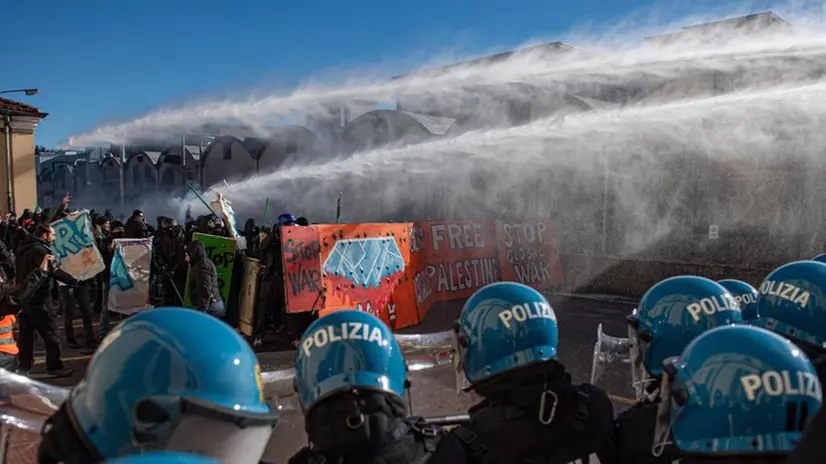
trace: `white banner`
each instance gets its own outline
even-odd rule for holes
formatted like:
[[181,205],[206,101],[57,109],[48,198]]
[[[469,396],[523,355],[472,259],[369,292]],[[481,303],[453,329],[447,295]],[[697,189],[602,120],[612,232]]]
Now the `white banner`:
[[105,269],[105,264],[101,255],[96,246],[90,218],[88,211],[84,210],[70,214],[63,218],[52,223],[56,236],[55,242],[52,248],[60,262],[62,269],[80,281],[91,279]]
[[110,287],[108,301],[108,310],[126,314],[131,314],[154,308],[149,304],[150,294],[150,267],[152,256],[152,239],[114,239],[114,251],[110,274]]

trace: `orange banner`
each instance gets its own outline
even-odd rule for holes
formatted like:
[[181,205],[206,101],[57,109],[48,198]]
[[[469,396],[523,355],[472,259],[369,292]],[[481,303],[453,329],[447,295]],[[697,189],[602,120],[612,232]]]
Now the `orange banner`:
[[410,264],[410,250],[408,242],[408,223],[394,224],[371,224],[325,225],[318,227],[322,243],[321,250],[322,273],[327,289],[322,313],[344,309],[357,309],[369,312],[381,318],[392,328],[401,328],[419,323],[413,292]]
[[377,315],[394,330],[417,324],[433,306],[441,302],[466,299],[484,285],[502,280],[517,281],[541,290],[548,290],[564,281],[550,220],[526,220],[519,222],[479,221],[326,225],[282,228],[283,258],[287,306],[290,313],[318,310],[323,314],[342,309],[359,309]]
[[291,313],[304,312],[320,309],[324,298],[321,265],[321,243],[319,237],[318,226],[303,227],[302,226],[281,227],[282,258],[283,262],[285,292],[287,305],[287,312]]

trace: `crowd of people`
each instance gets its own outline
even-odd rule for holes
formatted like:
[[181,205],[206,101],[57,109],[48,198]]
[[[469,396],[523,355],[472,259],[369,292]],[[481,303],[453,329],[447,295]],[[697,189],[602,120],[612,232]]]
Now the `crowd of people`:
[[[19,217],[12,213],[0,218],[0,287],[13,303],[0,323],[0,367],[27,375],[34,365],[35,335],[39,336],[45,346],[47,376],[68,377],[74,373],[62,363],[62,345],[58,325],[59,316],[63,315],[63,336],[67,347],[85,354],[92,354],[115,324],[127,316],[108,310],[108,298],[115,239],[152,239],[153,249],[151,268],[151,300],[155,305],[183,307],[187,304],[233,325],[237,316],[237,302],[244,256],[254,257],[262,261],[261,295],[258,300],[255,329],[251,342],[261,344],[268,332],[287,336],[294,347],[303,329],[313,319],[306,316],[287,317],[285,307],[281,267],[280,226],[309,225],[307,220],[287,213],[280,216],[275,225],[259,227],[253,219],[248,220],[243,231],[228,230],[229,221],[213,214],[187,219],[183,227],[174,218],[158,217],[156,226],[151,226],[142,210],[136,210],[124,221],[107,210],[100,214],[92,209],[89,214],[96,244],[106,268],[92,279],[79,281],[62,269],[52,249],[56,238],[52,223],[77,211],[70,207],[71,198],[67,195],[57,207],[24,211]],[[215,265],[207,254],[203,243],[192,238],[197,232],[226,237],[243,236],[245,246],[237,249],[229,301],[223,301]],[[74,320],[78,314],[82,322],[82,340],[76,334]],[[99,314],[99,329],[95,331],[93,320]],[[19,332],[16,340],[11,335],[15,324]],[[189,278],[189,302],[184,301]]]

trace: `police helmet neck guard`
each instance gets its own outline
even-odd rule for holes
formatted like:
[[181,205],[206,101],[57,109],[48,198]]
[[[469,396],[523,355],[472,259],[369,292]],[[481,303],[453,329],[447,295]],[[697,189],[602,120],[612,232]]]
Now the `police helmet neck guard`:
[[354,310],[336,311],[318,319],[309,326],[299,342],[296,370],[295,385],[301,406],[306,414],[320,401],[338,392],[365,390],[389,393],[404,398],[407,381],[407,368],[399,346],[390,329],[378,318],[366,312]]
[[663,384],[663,401],[660,406],[655,446],[668,437],[661,427],[667,423],[673,442],[683,454],[705,456],[780,456],[791,452],[800,440],[803,431],[821,405],[821,387],[813,366],[804,353],[791,342],[769,331],[744,325],[719,327],[702,334],[687,347],[681,356],[666,363]]
[[463,371],[468,381],[475,385],[515,369],[536,363],[555,359],[557,355],[558,330],[555,312],[545,297],[533,288],[513,282],[498,282],[480,288],[467,300],[455,328]]
[[767,329],[793,340],[798,343],[808,345],[807,350],[826,354],[826,264],[815,261],[798,261],[781,266],[770,273],[760,286],[757,309],[759,317],[752,323],[756,326]]
[[656,378],[661,377],[663,362],[670,357],[679,356],[684,348],[696,337],[707,330],[719,326],[742,322],[742,316],[739,305],[729,291],[721,285],[709,279],[693,276],[677,276],[662,281],[653,286],[644,294],[636,311],[628,320],[630,335],[632,339],[632,365],[644,366],[649,376]]

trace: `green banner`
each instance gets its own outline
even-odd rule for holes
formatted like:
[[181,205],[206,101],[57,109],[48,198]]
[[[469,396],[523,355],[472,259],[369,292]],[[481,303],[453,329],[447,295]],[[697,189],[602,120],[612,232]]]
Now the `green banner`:
[[[219,287],[226,308],[229,306],[230,287],[232,280],[233,267],[236,247],[236,240],[231,238],[198,233],[194,233],[192,238],[201,242],[204,244],[206,255],[213,263],[216,267]],[[190,274],[188,271],[185,293],[185,306],[192,307],[190,295]]]

